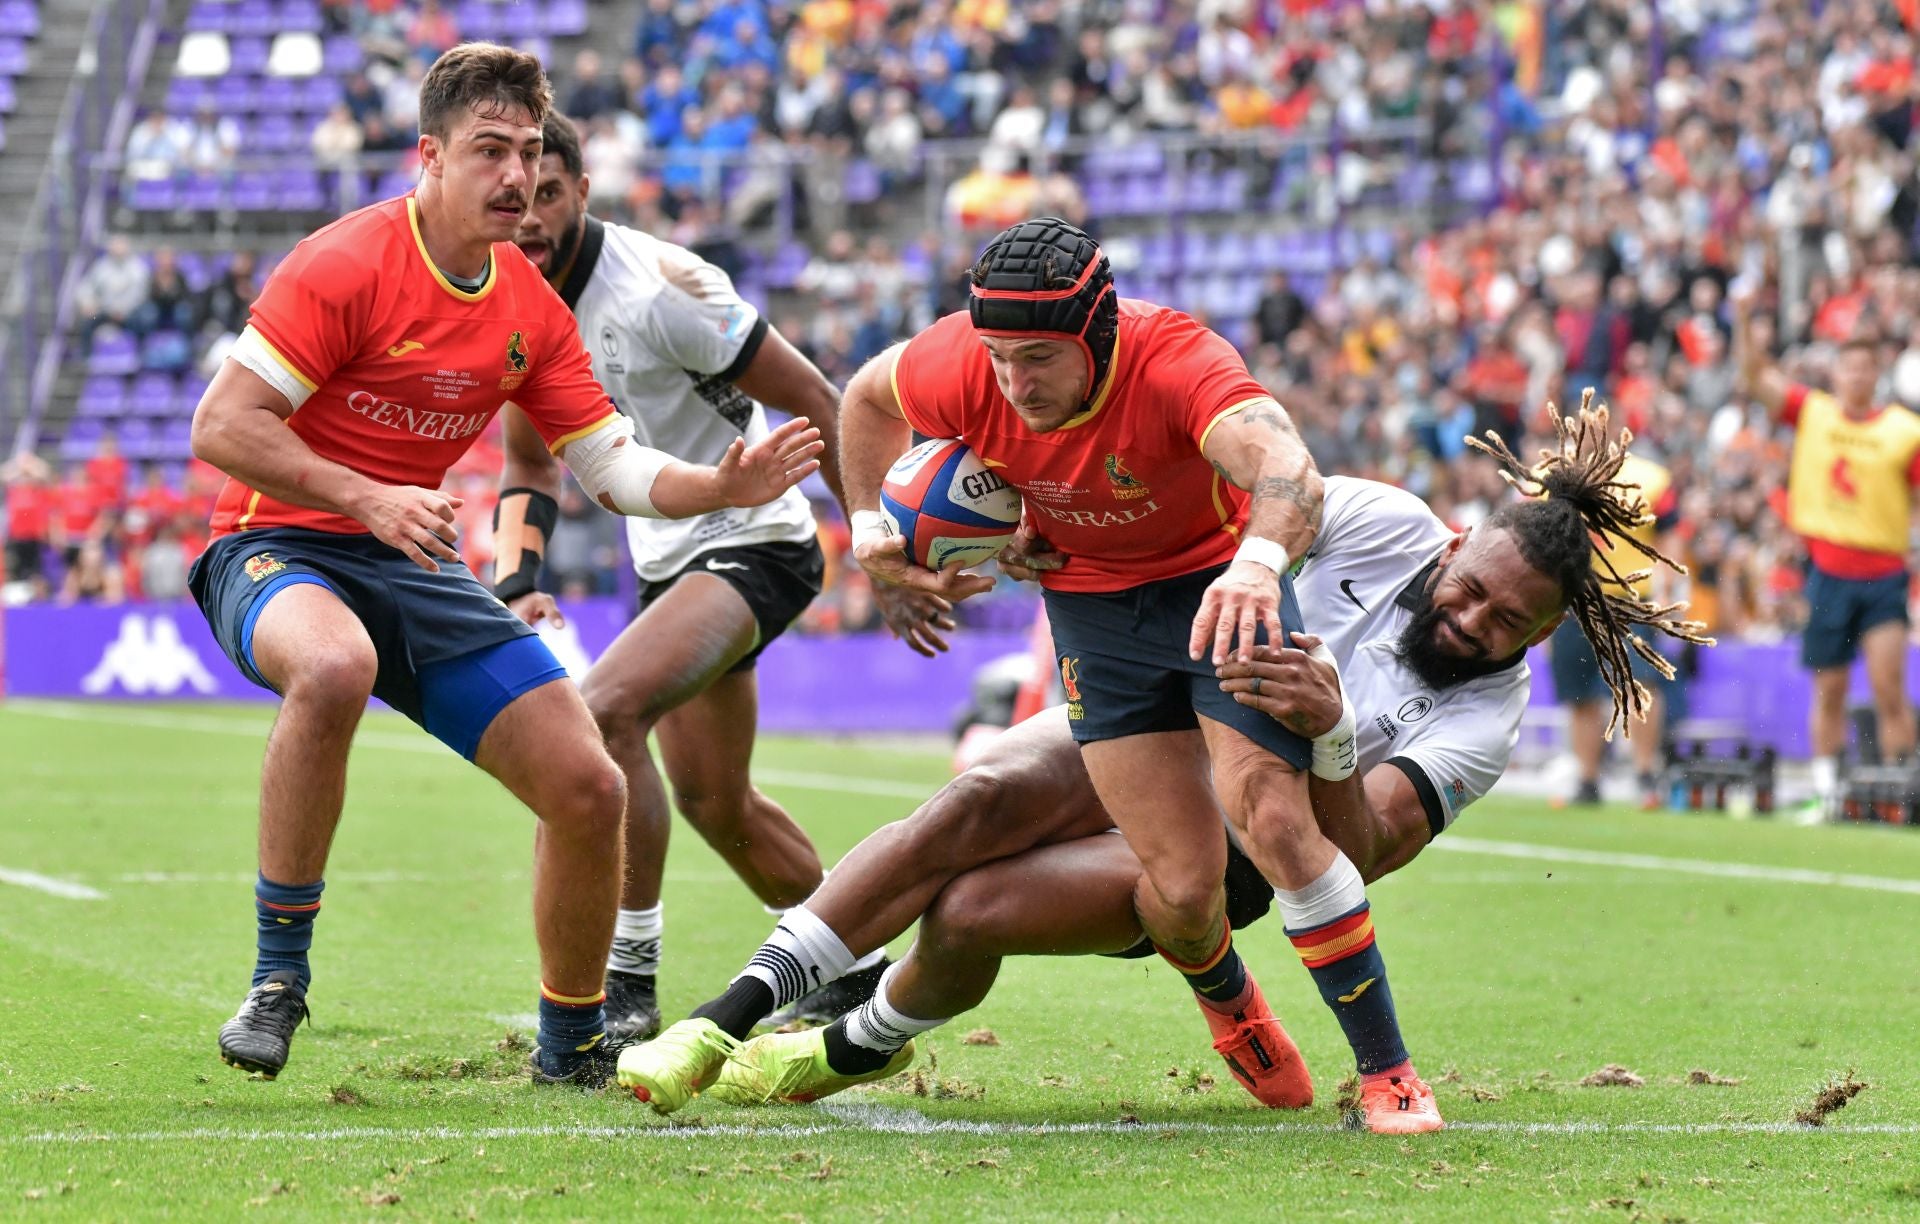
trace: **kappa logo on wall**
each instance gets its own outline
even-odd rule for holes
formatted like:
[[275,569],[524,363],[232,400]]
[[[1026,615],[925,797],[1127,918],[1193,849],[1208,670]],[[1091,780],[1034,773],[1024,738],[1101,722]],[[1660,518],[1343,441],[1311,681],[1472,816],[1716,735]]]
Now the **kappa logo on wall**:
[[178,627],[169,615],[130,613],[122,618],[116,639],[107,644],[97,665],[79,682],[83,693],[102,696],[117,687],[131,695],[172,695],[187,687],[203,695],[215,693],[219,686],[196,652],[182,640]]

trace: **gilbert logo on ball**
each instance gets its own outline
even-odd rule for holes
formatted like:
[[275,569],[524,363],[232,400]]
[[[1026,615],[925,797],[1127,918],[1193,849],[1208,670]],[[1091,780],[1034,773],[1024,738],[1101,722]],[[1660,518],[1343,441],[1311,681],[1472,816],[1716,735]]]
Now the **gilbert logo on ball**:
[[956,564],[971,566],[991,558],[1011,539],[1021,520],[1021,496],[961,441],[936,438],[922,443],[905,453],[888,472],[881,489],[881,516],[888,531],[907,537],[911,561],[935,570]]

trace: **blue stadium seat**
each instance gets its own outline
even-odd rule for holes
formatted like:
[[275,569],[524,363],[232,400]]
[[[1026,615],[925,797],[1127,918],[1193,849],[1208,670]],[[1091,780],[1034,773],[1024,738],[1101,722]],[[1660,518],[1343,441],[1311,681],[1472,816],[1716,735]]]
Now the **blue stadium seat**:
[[299,82],[297,89],[298,109],[316,117],[322,116],[334,106],[345,100],[344,84],[335,76],[321,74]]
[[177,207],[179,202],[179,193],[176,183],[172,179],[134,180],[125,190],[123,198],[128,207],[136,211],[145,212],[169,211]]
[[318,34],[325,28],[320,6],[313,0],[282,0],[278,12],[277,30]]
[[230,206],[241,212],[264,212],[276,210],[279,206],[273,176],[258,171],[236,175],[229,194]]
[[76,419],[70,423],[60,445],[59,452],[62,459],[67,461],[82,460],[92,457],[106,431],[102,423],[96,420]]
[[151,457],[165,461],[183,461],[192,457],[191,431],[192,423],[190,418],[176,418],[162,423],[159,434],[151,446]]
[[288,211],[315,211],[329,207],[329,197],[321,182],[320,175],[309,169],[279,172],[275,177],[275,192],[279,207]]
[[289,113],[302,109],[301,92],[303,84],[290,79],[269,77],[259,80],[255,86],[253,110],[261,114],[278,113]]
[[268,40],[277,32],[279,17],[271,0],[240,0],[232,8],[232,13],[229,18],[231,34]]
[[253,37],[235,37],[230,40],[230,54],[229,73],[237,75],[258,76],[266,72],[271,49],[268,39]]
[[147,371],[136,376],[126,390],[125,409],[132,415],[153,418],[166,417],[174,414],[176,394],[176,380],[172,374],[159,371]]
[[147,421],[135,418],[122,421],[117,430],[120,451],[129,460],[144,460],[154,457],[154,429]]
[[209,100],[214,109],[223,114],[240,114],[255,110],[255,88],[251,79],[243,76],[225,76],[213,82]]
[[550,37],[574,37],[587,33],[589,22],[586,0],[552,0],[544,9],[543,32]]
[[17,76],[25,75],[29,69],[29,56],[26,42],[22,39],[14,37],[0,37],[0,75]]
[[326,38],[323,49],[323,71],[328,74],[343,75],[359,70],[364,63],[365,55],[357,39],[351,35],[336,35]]
[[0,36],[28,39],[36,37],[41,31],[41,18],[37,7],[29,0],[0,0]]
[[221,177],[214,175],[192,175],[181,184],[178,206],[191,210],[202,211],[213,211],[228,207],[225,185]]
[[178,371],[190,364],[193,356],[192,343],[189,337],[184,333],[167,329],[151,332],[141,344],[140,362],[142,369],[150,371]]

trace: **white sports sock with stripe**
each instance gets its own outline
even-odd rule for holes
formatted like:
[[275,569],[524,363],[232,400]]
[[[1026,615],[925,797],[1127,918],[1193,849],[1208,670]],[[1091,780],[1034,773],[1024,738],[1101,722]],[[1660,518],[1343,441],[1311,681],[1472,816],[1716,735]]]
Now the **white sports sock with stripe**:
[[740,977],[753,977],[767,984],[774,997],[773,1010],[784,1007],[820,986],[839,978],[853,966],[855,958],[836,933],[802,904],[786,911],[773,933],[749,961]]

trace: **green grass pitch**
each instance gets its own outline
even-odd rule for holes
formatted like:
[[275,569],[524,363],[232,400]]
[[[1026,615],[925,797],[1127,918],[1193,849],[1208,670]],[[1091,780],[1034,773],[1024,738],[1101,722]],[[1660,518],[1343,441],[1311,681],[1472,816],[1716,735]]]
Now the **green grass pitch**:
[[[1015,961],[984,1008],[931,1036],[917,1075],[811,1107],[748,1111],[697,1102],[669,1123],[621,1095],[534,1090],[499,1043],[528,1026],[538,980],[527,905],[531,819],[491,782],[391,715],[364,724],[316,941],[314,1018],[277,1083],[253,1082],[218,1062],[213,1035],[243,993],[251,958],[254,795],[266,708],[10,705],[0,718],[0,1218],[390,1218],[953,1219],[1125,1218],[1759,1220],[1919,1216],[1920,830],[1789,827],[1667,814],[1551,812],[1535,802],[1488,800],[1411,867],[1371,890],[1408,1042],[1454,1128],[1402,1141],[1340,1130],[1334,1099],[1350,1056],[1271,917],[1240,944],[1314,1069],[1320,1102],[1298,1116],[1265,1112],[1227,1078],[1177,977],[1154,964],[1093,959]],[[942,782],[942,757],[838,741],[770,740],[758,753],[764,782],[812,832],[828,861]],[[683,827],[669,863],[664,1006],[675,1017],[720,986],[764,936],[771,919]],[[1870,1086],[1817,1131],[1789,1123],[1823,1084],[1851,1070]],[[1643,1086],[1581,1086],[1606,1063],[1631,1068]],[[1737,1083],[1689,1084],[1695,1070]]]

